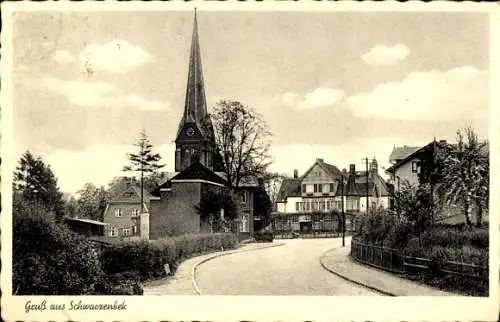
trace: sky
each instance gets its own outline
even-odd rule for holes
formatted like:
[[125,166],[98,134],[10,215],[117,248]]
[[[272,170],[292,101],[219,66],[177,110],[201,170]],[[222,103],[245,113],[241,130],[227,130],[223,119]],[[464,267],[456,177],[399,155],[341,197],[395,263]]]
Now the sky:
[[[274,133],[271,153],[274,161],[269,170],[290,174],[296,169],[302,174],[319,158],[342,169],[353,163],[362,168],[362,157],[377,158],[383,170],[394,146],[426,144],[434,138],[453,141],[457,129],[472,125],[482,138],[488,134],[489,20],[485,13],[405,12],[236,12],[197,11],[204,79],[209,111],[220,99],[232,99],[257,109]],[[175,134],[183,109],[194,11],[129,12],[80,12],[19,12],[14,15],[14,139],[17,159],[26,150],[41,156],[52,167],[62,191],[74,194],[87,182],[105,186],[114,176],[120,175],[140,130],[144,128],[166,164],[165,171],[173,171]]]

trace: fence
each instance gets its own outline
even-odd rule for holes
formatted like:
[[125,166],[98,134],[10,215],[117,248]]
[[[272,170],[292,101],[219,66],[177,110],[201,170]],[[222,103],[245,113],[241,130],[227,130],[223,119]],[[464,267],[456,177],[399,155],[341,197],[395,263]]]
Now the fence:
[[[340,237],[342,234],[342,217],[340,214],[331,212],[327,213],[315,212],[317,213],[298,213],[278,214],[273,220],[273,231],[276,238],[315,238]],[[346,215],[346,220],[345,235],[352,235],[353,223],[353,216],[349,214],[350,215]]]
[[437,271],[446,274],[465,276],[482,279],[488,279],[488,267],[471,264],[452,261],[446,261],[438,262],[428,259],[409,256],[405,255],[404,250],[400,250],[379,246],[361,243],[352,239],[351,244],[351,256],[358,261],[365,264],[396,273],[402,273],[418,271]]

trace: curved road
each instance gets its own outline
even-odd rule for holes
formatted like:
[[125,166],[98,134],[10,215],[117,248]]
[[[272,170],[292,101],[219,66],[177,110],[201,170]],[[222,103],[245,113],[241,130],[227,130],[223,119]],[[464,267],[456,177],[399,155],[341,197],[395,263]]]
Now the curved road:
[[195,278],[202,295],[351,295],[360,296],[380,294],[345,280],[327,271],[321,266],[319,259],[324,252],[335,247],[341,247],[341,238],[333,239],[307,239],[287,240],[283,241],[286,245],[247,252],[237,253],[216,258],[199,266],[196,272]]

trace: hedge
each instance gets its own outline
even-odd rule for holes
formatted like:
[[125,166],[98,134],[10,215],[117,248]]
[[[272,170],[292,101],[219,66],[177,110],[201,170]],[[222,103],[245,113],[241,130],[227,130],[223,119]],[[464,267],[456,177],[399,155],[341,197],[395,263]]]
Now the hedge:
[[161,278],[166,276],[165,266],[168,264],[171,270],[176,268],[177,264],[184,259],[191,257],[196,254],[225,249],[235,249],[238,243],[237,238],[234,234],[221,234],[208,234],[186,235],[151,241],[135,241],[109,247],[103,250],[102,256],[103,268],[106,273],[110,275],[126,273],[137,278],[142,281],[150,279]]
[[101,268],[99,259],[91,244],[84,238],[75,234],[65,226],[48,221],[42,217],[14,216],[13,233],[13,290],[15,294],[22,295],[76,295],[91,294],[95,292],[94,286],[102,279],[104,274]]
[[19,295],[129,295],[142,294],[142,288],[137,284],[136,279],[125,276],[107,276],[102,269],[101,263],[97,251],[88,239],[73,232],[64,225],[50,222],[42,216],[15,215],[13,225],[13,293]]
[[422,246],[437,246],[448,247],[455,246],[453,247],[469,246],[477,248],[482,248],[489,249],[489,234],[488,229],[476,228],[465,228],[443,227],[438,227],[425,232],[421,235]]

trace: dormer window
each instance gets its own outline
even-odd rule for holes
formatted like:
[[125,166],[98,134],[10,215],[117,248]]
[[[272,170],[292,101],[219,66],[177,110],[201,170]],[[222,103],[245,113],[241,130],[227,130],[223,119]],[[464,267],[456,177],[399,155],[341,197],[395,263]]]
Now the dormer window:
[[139,212],[138,209],[133,209],[132,213],[132,217],[138,217],[139,216]]
[[115,209],[115,217],[122,217],[122,212],[120,208],[116,208],[118,209]]

